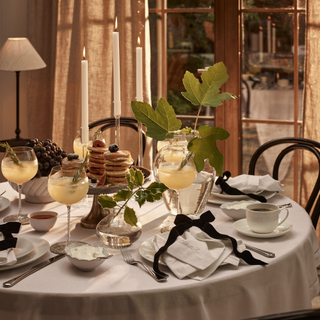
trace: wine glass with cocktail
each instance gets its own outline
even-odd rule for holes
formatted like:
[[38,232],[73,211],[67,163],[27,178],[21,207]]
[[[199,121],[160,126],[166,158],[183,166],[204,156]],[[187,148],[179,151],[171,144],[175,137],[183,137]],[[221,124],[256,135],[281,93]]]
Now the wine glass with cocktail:
[[70,230],[70,215],[71,205],[79,201],[85,197],[88,191],[89,187],[89,182],[84,169],[80,169],[72,171],[68,170],[64,170],[61,166],[56,166],[52,168],[49,176],[48,185],[48,191],[51,196],[54,200],[67,206],[68,223],[67,226],[67,241],[59,242],[55,244],[51,245],[50,250],[51,252],[59,254],[64,252],[65,247],[71,243],[82,243],[79,241],[71,241]]
[[4,157],[1,163],[1,168],[3,176],[10,181],[18,185],[19,199],[18,210],[18,214],[6,216],[3,220],[5,222],[13,221],[17,221],[24,225],[29,223],[28,219],[26,214],[22,215],[21,204],[21,194],[22,184],[32,179],[36,174],[38,170],[38,161],[33,148],[29,147],[21,146],[6,149]]
[[163,147],[158,153],[155,159],[153,167],[154,174],[157,180],[158,179],[169,188],[175,190],[177,197],[177,214],[181,213],[180,206],[179,198],[180,190],[188,187],[194,182],[197,173],[192,154],[187,150],[186,146],[179,144],[170,144]]

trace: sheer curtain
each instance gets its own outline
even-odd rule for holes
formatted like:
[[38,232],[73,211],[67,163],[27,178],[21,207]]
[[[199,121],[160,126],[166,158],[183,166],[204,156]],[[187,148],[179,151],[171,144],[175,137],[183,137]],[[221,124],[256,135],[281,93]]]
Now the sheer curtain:
[[[117,0],[99,1],[55,0],[49,1],[33,0],[28,2],[28,37],[48,66],[37,74],[33,73],[28,74],[27,89],[28,95],[27,99],[29,131],[31,137],[42,139],[50,138],[68,152],[72,152],[72,143],[81,125],[81,63],[84,46],[89,66],[89,123],[99,119],[113,116],[112,41],[112,33],[115,27],[115,17],[117,17],[120,42],[120,61],[122,116],[133,116],[131,109],[131,101],[136,99],[136,91],[135,80],[136,74],[135,51],[138,36],[140,37],[143,54],[144,101],[151,103],[150,76],[150,41],[148,21],[148,0]],[[138,144],[138,136],[127,129],[121,129],[121,148],[130,150],[136,160]],[[147,150],[144,159],[144,167],[151,167],[151,141],[148,140]],[[114,142],[114,131],[106,132],[107,144]]]
[[[319,77],[320,61],[319,49],[320,47],[320,2],[314,0],[312,1],[308,1],[307,14],[306,53],[305,70],[305,82],[304,105],[304,120],[303,133],[305,138],[320,141],[320,89]],[[302,171],[302,204],[306,203],[306,197],[310,194],[319,170],[318,165],[313,156],[310,152],[304,152],[303,156]],[[320,230],[318,226],[317,231],[319,240],[320,238]]]

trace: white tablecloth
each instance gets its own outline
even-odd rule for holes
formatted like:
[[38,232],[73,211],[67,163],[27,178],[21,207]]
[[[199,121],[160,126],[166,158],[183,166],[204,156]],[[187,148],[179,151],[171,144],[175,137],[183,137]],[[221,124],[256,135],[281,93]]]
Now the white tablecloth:
[[[0,288],[0,319],[57,319],[61,320],[82,319],[162,319],[240,319],[269,314],[311,308],[311,300],[319,291],[319,287],[316,267],[320,264],[319,246],[316,234],[306,212],[292,200],[293,206],[290,210],[288,221],[293,224],[293,230],[281,237],[269,239],[260,239],[243,236],[232,228],[233,220],[224,215],[217,204],[206,206],[217,216],[214,225],[219,231],[244,240],[247,243],[276,253],[276,258],[269,259],[253,253],[258,258],[268,262],[268,266],[250,266],[243,263],[236,269],[230,266],[222,266],[209,278],[200,282],[188,279],[179,281],[165,266],[163,270],[171,275],[166,283],[157,283],[141,267],[127,265],[117,250],[110,250],[115,256],[105,262],[93,272],[86,273],[79,271],[64,258],[30,276],[11,288]],[[139,219],[143,226],[142,237],[129,249],[136,259],[143,259],[138,252],[139,245],[159,231],[159,225],[168,216],[165,207],[161,201],[153,204],[146,204],[139,210]],[[47,233],[38,233],[32,230],[30,226],[23,226],[21,234],[44,238],[51,243],[65,239],[66,231],[66,208],[54,202],[42,205],[31,204],[22,200],[23,212],[28,213],[37,210],[56,210],[59,214],[58,221],[54,228]],[[87,214],[88,210],[72,209],[72,239],[85,241],[94,244],[101,244],[95,234],[95,229],[85,229],[80,226],[80,219]],[[4,216],[17,212],[18,195],[7,183],[1,183],[0,192],[7,190],[5,196],[12,201],[10,207],[0,213],[0,223]],[[8,280],[31,268],[35,264],[54,255],[50,251],[44,256],[30,265],[11,270],[0,272],[0,283]],[[288,198],[277,195],[268,201],[279,204],[288,202]]]

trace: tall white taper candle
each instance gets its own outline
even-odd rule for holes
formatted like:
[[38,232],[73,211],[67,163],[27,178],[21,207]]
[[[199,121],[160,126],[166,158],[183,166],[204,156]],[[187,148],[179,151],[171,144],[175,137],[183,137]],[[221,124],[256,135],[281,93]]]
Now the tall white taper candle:
[[85,47],[83,50],[83,59],[81,62],[81,115],[81,143],[86,145],[89,141],[89,137],[88,118],[88,62],[85,58]]

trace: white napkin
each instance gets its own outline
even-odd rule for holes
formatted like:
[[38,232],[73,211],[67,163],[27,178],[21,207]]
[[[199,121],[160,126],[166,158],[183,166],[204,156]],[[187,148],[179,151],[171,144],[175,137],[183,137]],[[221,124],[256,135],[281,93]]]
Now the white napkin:
[[[228,185],[237,189],[245,193],[251,193],[258,194],[264,191],[271,191],[275,192],[280,191],[285,191],[280,187],[283,186],[279,181],[274,179],[268,174],[263,176],[259,176],[242,174],[233,178],[231,176],[227,181]],[[219,193],[221,192],[221,187],[218,185],[214,185],[212,191],[212,192]]]
[[[10,249],[0,251],[0,266],[11,265],[15,264],[17,261],[14,251],[11,247]],[[4,238],[2,233],[0,231],[0,240],[1,242]]]
[[[217,239],[213,239],[197,227],[191,227],[189,230],[185,231],[183,235],[178,237],[174,244],[171,245],[161,257],[161,258],[176,276],[180,279],[187,277],[200,281],[208,277],[222,264],[231,264],[235,266],[239,266],[240,259],[235,256],[232,252],[231,240],[223,241]],[[157,252],[167,241],[161,235],[155,235],[153,242],[153,246]],[[238,250],[241,252],[246,249],[243,243],[240,239],[238,242]]]

